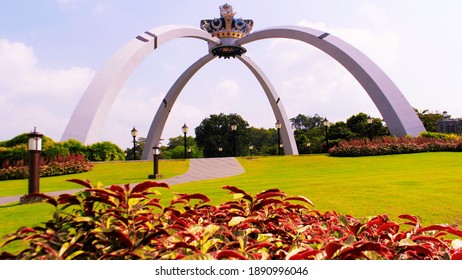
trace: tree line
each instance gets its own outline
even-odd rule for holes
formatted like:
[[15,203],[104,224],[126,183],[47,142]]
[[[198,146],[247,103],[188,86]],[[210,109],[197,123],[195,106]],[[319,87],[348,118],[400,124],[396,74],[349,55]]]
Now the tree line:
[[[276,155],[283,152],[282,148],[278,149],[278,132],[276,128],[257,128],[252,126],[238,114],[227,114],[222,113],[211,115],[203,120],[195,130],[196,137],[187,136],[187,157],[216,157],[225,156]],[[326,123],[326,118],[316,114],[311,116],[300,114],[290,119],[299,154],[317,153],[326,152],[328,148],[338,144],[341,140],[363,139],[390,136],[387,126],[381,118],[373,118],[362,112],[348,118],[344,121]],[[168,145],[163,147],[163,158],[184,158],[184,135],[169,139]],[[416,110],[417,114],[428,131],[436,131],[435,122],[444,116],[439,113],[431,112],[427,110],[421,111]],[[238,128],[234,131],[232,129],[232,123]]]

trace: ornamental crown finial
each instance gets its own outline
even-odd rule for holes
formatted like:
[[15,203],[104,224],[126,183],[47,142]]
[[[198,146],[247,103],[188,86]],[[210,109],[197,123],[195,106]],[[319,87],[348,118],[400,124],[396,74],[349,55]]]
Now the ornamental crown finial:
[[234,18],[235,13],[233,10],[232,6],[228,4],[224,4],[219,7],[220,11],[220,18],[210,19],[201,20],[200,25],[201,29],[209,32],[212,36],[220,38],[234,38],[238,39],[243,37],[247,35],[251,30],[253,26],[253,20],[244,20],[241,18]]

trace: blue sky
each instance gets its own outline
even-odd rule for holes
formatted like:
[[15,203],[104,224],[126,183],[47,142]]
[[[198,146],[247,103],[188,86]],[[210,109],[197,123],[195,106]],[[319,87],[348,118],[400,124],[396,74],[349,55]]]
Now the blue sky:
[[[305,0],[225,1],[203,0],[150,1],[30,0],[0,0],[0,117],[2,121],[0,140],[6,140],[37,127],[37,130],[59,141],[75,106],[91,80],[117,50],[144,31],[165,25],[182,24],[199,28],[200,19],[219,17],[219,6],[225,3],[232,5],[237,17],[254,20],[253,31],[283,25],[302,25],[328,32],[348,42],[366,54],[384,70],[401,90],[412,106],[421,110],[446,111],[454,117],[462,117],[461,53],[462,41],[460,34],[462,1],[425,1],[409,0],[395,1],[377,0],[323,1]],[[380,118],[378,111],[366,93],[345,69],[324,53],[308,45],[291,40],[276,39],[256,42],[246,45],[247,53],[271,79],[282,100],[289,118],[298,114],[326,116],[330,121],[346,120],[349,116],[361,112]],[[226,113],[238,113],[254,127],[274,127],[275,119],[263,91],[250,71],[237,60],[216,59],[199,71],[183,90],[169,117],[162,138],[166,139],[180,135],[184,122],[192,129],[211,114]],[[131,146],[130,131],[135,124],[140,136],[146,136],[156,111],[166,93],[181,73],[208,51],[204,41],[189,39],[179,39],[163,45],[139,66],[125,84],[112,108],[99,139],[113,141],[124,149]]]

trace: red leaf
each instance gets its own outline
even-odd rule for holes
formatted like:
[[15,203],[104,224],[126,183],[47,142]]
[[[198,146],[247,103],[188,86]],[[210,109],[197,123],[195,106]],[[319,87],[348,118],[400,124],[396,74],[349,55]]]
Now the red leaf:
[[304,202],[314,207],[315,207],[313,203],[307,198],[303,196],[290,196],[292,197],[288,197],[283,200],[285,201],[289,201],[287,200],[294,201],[299,201]]
[[217,259],[233,259],[248,260],[248,258],[237,252],[232,250],[222,250],[216,254],[215,257]]
[[335,241],[333,242],[331,242],[326,245],[325,250],[327,259],[331,259],[338,250],[343,247],[343,245]]
[[284,197],[287,195],[283,192],[282,192],[278,189],[270,189],[259,193],[256,195],[256,199],[258,200],[263,199],[261,200],[271,197]]
[[371,227],[371,226],[375,225],[379,226],[386,222],[388,219],[389,218],[385,215],[378,215],[367,223],[367,227]]
[[277,199],[267,199],[260,202],[256,203],[255,204],[251,209],[252,213],[253,211],[257,211],[263,208],[264,206],[272,204],[277,204],[282,203],[282,201]]
[[457,236],[462,237],[462,230],[460,230],[452,226],[440,225],[431,225],[433,226],[424,227],[417,231],[417,234],[427,231],[443,231]]
[[462,249],[457,250],[455,253],[454,252],[451,256],[451,260],[462,260]]
[[308,249],[294,255],[289,258],[289,260],[304,260],[311,259],[315,258],[312,256],[314,256],[320,252],[319,250]]
[[254,244],[246,248],[246,250],[247,252],[252,250],[253,249],[260,249],[266,247],[275,247],[275,245],[269,242],[259,242],[261,243]]
[[250,195],[246,192],[236,187],[232,186],[224,186],[223,189],[230,190],[230,191],[231,194],[235,193],[239,193],[244,195],[243,198],[251,202],[253,201],[253,199],[251,195]]
[[413,251],[419,254],[430,257],[433,256],[434,252],[431,250],[422,246],[418,245],[409,245],[404,247],[407,249],[405,250],[409,251]]
[[79,205],[80,203],[80,201],[78,199],[75,195],[63,194],[58,197],[58,203],[61,204]]
[[52,205],[56,207],[57,206],[57,202],[55,198],[52,197],[42,193],[32,193],[23,197],[23,199],[28,199],[39,198],[41,199],[36,201],[43,201]]
[[406,214],[402,214],[404,215],[397,216],[400,218],[409,220],[413,222],[412,225],[416,225],[418,222],[418,218],[415,216],[410,215]]
[[161,183],[153,181],[145,181],[145,182],[138,184],[135,186],[133,188],[131,192],[131,193],[135,193],[144,192],[149,189],[155,187],[160,187],[169,189],[169,186],[165,183]]
[[194,246],[184,242],[176,242],[172,248],[174,250],[184,248],[184,249],[188,249],[192,250],[197,253],[201,253],[199,249]]
[[147,203],[145,204],[147,205],[156,207],[160,209],[163,209],[162,205],[158,202],[160,202],[160,199],[159,198],[155,198],[151,200]]
[[86,181],[79,179],[70,179],[66,181],[76,183],[83,186],[87,188],[93,188],[93,187],[90,183],[90,181],[86,180]]
[[379,234],[383,232],[384,231],[389,231],[389,232],[394,234],[395,233],[399,230],[399,225],[397,223],[393,222],[388,222],[380,226],[377,230],[377,234]]

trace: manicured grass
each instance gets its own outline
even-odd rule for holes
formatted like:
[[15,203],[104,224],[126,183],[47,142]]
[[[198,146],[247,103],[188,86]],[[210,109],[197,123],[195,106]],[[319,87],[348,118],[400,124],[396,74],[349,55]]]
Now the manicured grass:
[[445,223],[462,225],[462,175],[462,154],[441,152],[385,156],[350,158],[337,158],[324,155],[243,158],[239,159],[246,171],[242,176],[172,186],[172,191],[192,193],[191,192],[206,193],[215,204],[233,198],[220,188],[225,185],[233,185],[252,193],[271,188],[279,188],[289,194],[306,196],[322,211],[335,211],[360,217],[385,213],[395,220],[399,214],[410,214],[420,216],[425,224]]
[[[174,192],[185,193],[203,193],[211,198],[214,205],[233,198],[221,188],[226,185],[233,185],[255,194],[268,188],[278,188],[289,194],[306,196],[322,211],[335,211],[360,217],[381,214],[389,214],[395,221],[400,214],[410,214],[420,216],[426,225],[431,224],[445,223],[462,225],[462,157],[461,153],[442,152],[386,156],[347,158],[338,158],[320,155],[267,157],[238,158],[247,172],[239,176],[170,186],[171,190],[160,190],[164,196],[162,200],[167,203]],[[100,181],[105,184],[135,182],[144,181],[147,174],[151,173],[152,163],[139,162],[135,163],[112,163],[97,165],[92,173],[80,178],[89,178],[94,182]],[[50,214],[52,206],[40,205],[10,205],[0,206],[0,237],[22,225],[33,225],[45,220]],[[187,170],[187,161],[162,161],[161,173],[169,175],[169,168],[174,168],[175,173]],[[49,184],[42,183],[46,191],[57,190],[51,180]],[[60,180],[60,189],[65,176],[48,179]]]
[[[45,177],[40,179],[40,192],[48,192],[61,190],[76,189],[81,188],[77,184],[66,182],[69,179],[87,179],[94,183],[100,182],[105,185],[142,182],[147,180],[149,174],[153,174],[153,165],[152,161],[125,161],[121,162],[94,163],[94,168],[92,171],[85,173],[51,177]],[[166,178],[178,175],[186,172],[189,167],[189,161],[181,160],[160,160],[159,165],[159,172]],[[18,180],[0,181],[0,196],[7,196],[22,195],[28,192],[28,179]]]

